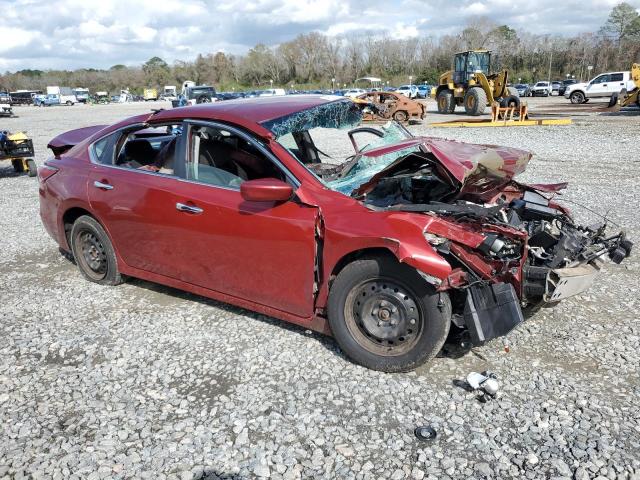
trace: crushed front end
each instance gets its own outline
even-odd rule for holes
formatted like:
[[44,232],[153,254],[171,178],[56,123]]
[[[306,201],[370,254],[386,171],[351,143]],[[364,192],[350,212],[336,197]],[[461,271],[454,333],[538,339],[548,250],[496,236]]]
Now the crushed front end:
[[[424,239],[452,266],[452,273],[444,280],[422,272],[423,277],[438,289],[450,293],[453,309],[452,323],[470,335],[472,343],[479,344],[504,335],[541,307],[554,305],[565,298],[582,293],[591,286],[604,258],[618,264],[630,255],[632,244],[621,231],[608,235],[606,224],[583,226],[575,223],[569,211],[555,199],[565,185],[524,185],[512,178],[524,170],[531,156],[528,152],[504,147],[465,144],[437,139],[426,139],[419,148],[397,149],[395,157],[387,148],[379,158],[386,164],[366,181],[358,180],[351,194],[373,210],[425,215]],[[350,187],[349,180],[377,163],[374,153],[359,163],[361,168],[352,168],[328,183],[344,191]]]

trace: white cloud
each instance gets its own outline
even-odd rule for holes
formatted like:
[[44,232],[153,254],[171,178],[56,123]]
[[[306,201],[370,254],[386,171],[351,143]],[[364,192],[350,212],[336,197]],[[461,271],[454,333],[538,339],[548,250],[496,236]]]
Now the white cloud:
[[[538,0],[534,2],[514,2],[510,0],[398,0],[394,2],[379,0],[226,0],[222,2],[202,0],[57,0],[0,0],[0,71],[33,68],[71,68],[88,67],[107,68],[115,63],[139,64],[157,55],[171,63],[177,59],[192,59],[199,53],[222,51],[241,54],[257,43],[275,45],[293,38],[298,34],[316,30],[332,36],[355,34],[359,32],[376,32],[394,38],[411,38],[427,33],[434,36],[459,31],[468,19],[475,15],[486,15],[514,28],[536,33],[573,34],[597,30],[604,22],[610,10],[620,0]],[[639,9],[640,0],[626,0]]]

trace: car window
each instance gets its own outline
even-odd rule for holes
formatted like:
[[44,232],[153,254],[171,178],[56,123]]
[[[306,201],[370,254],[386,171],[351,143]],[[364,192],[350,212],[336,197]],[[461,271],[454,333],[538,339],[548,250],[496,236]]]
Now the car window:
[[93,155],[95,160],[99,163],[107,165],[113,165],[114,153],[114,149],[115,143],[122,133],[116,132],[101,139],[97,141],[93,145]]
[[595,78],[592,83],[594,84],[598,84],[605,83],[609,81],[609,75],[605,74]]
[[610,75],[610,80],[608,81],[615,82],[619,82],[623,81],[623,74],[621,73],[615,73]]
[[193,125],[190,129],[188,141],[188,150],[186,174],[186,179],[207,184],[227,188],[238,189],[243,181],[264,178],[275,178],[287,182],[284,172],[259,150],[255,144],[229,130],[223,128],[203,125]]
[[175,175],[177,145],[183,129],[181,124],[170,124],[151,128],[141,127],[135,130],[122,132],[119,137],[114,143],[114,160],[116,166],[168,175]]

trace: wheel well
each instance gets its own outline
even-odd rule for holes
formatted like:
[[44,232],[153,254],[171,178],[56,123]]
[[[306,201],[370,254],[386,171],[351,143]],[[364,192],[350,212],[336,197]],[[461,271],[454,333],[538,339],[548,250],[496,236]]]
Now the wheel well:
[[345,267],[350,263],[364,257],[380,257],[384,256],[394,258],[392,259],[397,260],[396,256],[388,249],[383,247],[377,247],[373,248],[368,248],[354,251],[347,254],[338,261],[331,272],[330,280],[336,277],[344,267]]
[[80,217],[84,215],[92,216],[91,213],[84,209],[79,207],[75,207],[70,209],[65,212],[62,218],[63,225],[66,239],[70,248],[69,237],[73,223]]
[[450,90],[448,87],[448,85],[441,85],[437,87],[436,94],[436,99],[440,93],[444,90]]

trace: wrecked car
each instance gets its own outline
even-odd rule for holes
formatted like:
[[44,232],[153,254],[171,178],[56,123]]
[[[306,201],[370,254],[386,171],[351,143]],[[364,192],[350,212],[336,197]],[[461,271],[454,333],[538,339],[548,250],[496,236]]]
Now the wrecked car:
[[[538,307],[553,305],[588,288],[598,271],[598,262],[608,257],[617,264],[629,255],[632,245],[622,232],[606,233],[606,226],[580,226],[553,196],[566,185],[527,185],[514,180],[530,161],[530,153],[514,148],[468,144],[435,138],[413,136],[405,127],[393,122],[381,128],[361,127],[362,109],[349,99],[331,96],[305,95],[234,100],[142,114],[110,126],[99,125],[63,133],[48,143],[54,155],[39,170],[41,219],[60,248],[74,257],[81,274],[94,283],[117,285],[130,275],[250,309],[330,335],[353,361],[373,369],[391,372],[411,370],[437,354],[451,330],[458,330],[477,345],[507,333]],[[339,134],[349,139],[355,151],[348,159],[331,158],[318,147],[318,138],[329,138],[332,144]]]
[[363,109],[363,121],[392,120],[399,122],[407,122],[410,120],[421,120],[425,118],[426,114],[426,110],[425,105],[410,98],[404,95],[391,92],[374,91],[368,92],[355,98],[354,101],[364,101],[371,105]]

